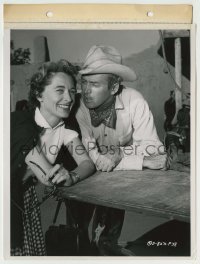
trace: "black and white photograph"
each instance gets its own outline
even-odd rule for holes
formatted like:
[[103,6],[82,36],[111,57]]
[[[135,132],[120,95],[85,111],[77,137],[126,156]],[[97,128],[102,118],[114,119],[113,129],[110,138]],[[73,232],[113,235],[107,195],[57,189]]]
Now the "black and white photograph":
[[191,31],[186,29],[169,29],[165,30],[149,29],[85,30],[81,29],[11,29],[10,34],[10,187],[10,217],[9,221],[10,257],[21,256],[43,256],[136,257],[190,257],[192,240],[191,213],[191,166],[192,135],[190,108],[194,91],[191,87]]

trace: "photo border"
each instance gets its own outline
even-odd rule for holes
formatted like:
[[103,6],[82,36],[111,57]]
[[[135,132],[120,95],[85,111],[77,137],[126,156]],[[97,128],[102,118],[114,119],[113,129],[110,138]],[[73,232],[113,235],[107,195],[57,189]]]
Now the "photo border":
[[[191,35],[191,81],[190,85],[191,91],[191,138],[192,142],[191,147],[191,226],[193,235],[193,239],[191,241],[191,253],[194,256],[188,257],[172,257],[171,259],[179,259],[186,260],[190,259],[191,260],[195,258],[196,246],[196,237],[195,233],[196,229],[196,193],[195,189],[196,185],[196,149],[195,145],[196,141],[196,94],[195,59],[195,26],[188,24],[172,24],[168,25],[158,24],[154,25],[150,24],[140,25],[142,24],[126,24],[126,23],[118,25],[112,24],[108,24],[106,25],[100,23],[96,25],[87,25],[87,30],[95,29],[99,30],[106,29],[111,29],[115,30],[124,29],[128,29],[132,30],[136,29],[155,30],[159,29],[163,30],[168,29],[190,29]],[[4,34],[4,92],[4,115],[4,127],[5,131],[4,136],[4,141],[9,142],[9,120],[10,120],[8,108],[10,104],[10,82],[10,70],[9,61],[8,57],[10,56],[10,46],[5,44],[11,39],[7,36],[11,34],[9,29],[5,29]],[[4,210],[3,214],[4,218],[4,223],[8,223],[9,212],[7,204],[5,202],[9,204],[9,199],[10,193],[7,188],[8,188],[10,183],[7,179],[10,177],[5,177],[5,175],[10,175],[10,169],[9,165],[10,157],[10,146],[6,145],[6,150],[4,147]],[[54,23],[53,29],[81,29],[85,29],[85,25],[73,24],[73,23],[62,25],[58,23]],[[10,257],[6,256],[4,249],[4,255],[6,260],[9,259],[16,260],[25,259],[37,259],[41,257]],[[42,257],[43,260],[47,258],[47,260],[51,259],[54,260],[59,258],[59,260],[66,259],[79,259],[84,257]],[[39,23],[35,28],[33,24],[30,29],[48,29],[49,25],[44,25],[43,23]],[[148,257],[148,260],[165,260],[166,257],[156,257],[154,258]],[[131,260],[141,260],[146,259],[145,257],[131,257]],[[27,23],[21,24],[20,29],[27,29]],[[111,258],[103,257],[102,260],[106,260]],[[5,234],[6,230],[4,228],[4,239],[5,239]],[[7,246],[8,241],[4,240],[4,241]],[[125,256],[123,260],[128,259]],[[41,28],[42,25],[45,28]],[[166,258],[168,260],[170,258]],[[52,30],[52,24],[51,27]],[[116,258],[112,257],[114,259]]]

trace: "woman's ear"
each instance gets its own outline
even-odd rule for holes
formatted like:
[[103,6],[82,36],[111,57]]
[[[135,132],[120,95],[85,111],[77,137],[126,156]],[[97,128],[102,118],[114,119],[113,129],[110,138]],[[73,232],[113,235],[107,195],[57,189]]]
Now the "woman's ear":
[[119,83],[115,83],[115,85],[114,83],[111,89],[111,94],[114,95],[118,92],[119,88]]
[[39,93],[37,93],[36,96],[37,100],[41,103],[43,100],[43,98],[41,94]]

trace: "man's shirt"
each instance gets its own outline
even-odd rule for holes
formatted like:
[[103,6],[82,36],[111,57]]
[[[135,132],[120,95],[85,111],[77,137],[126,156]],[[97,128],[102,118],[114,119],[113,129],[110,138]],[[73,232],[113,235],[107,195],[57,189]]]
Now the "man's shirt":
[[116,101],[115,106],[117,118],[115,129],[107,127],[103,123],[96,127],[92,127],[90,114],[82,100],[76,116],[81,130],[83,143],[95,165],[100,154],[113,153],[119,151],[119,147],[123,152],[124,156],[121,161],[115,169],[116,170],[142,170],[143,160],[144,156],[153,155],[163,151],[163,146],[158,137],[152,114],[147,103],[139,92],[132,88],[124,88],[120,94],[116,96]]

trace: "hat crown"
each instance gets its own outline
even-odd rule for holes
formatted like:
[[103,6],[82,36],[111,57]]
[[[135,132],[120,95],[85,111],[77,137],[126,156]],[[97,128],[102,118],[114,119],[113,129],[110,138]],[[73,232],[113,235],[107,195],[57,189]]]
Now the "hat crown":
[[104,62],[107,61],[113,63],[121,64],[122,62],[122,58],[120,54],[114,47],[110,46],[94,45],[96,46],[92,46],[88,53],[83,68],[87,67],[95,62],[100,61]]
[[83,67],[79,72],[80,75],[102,74],[113,74],[119,76],[124,81],[132,81],[136,80],[136,75],[134,71],[130,68],[122,64],[122,58],[118,50],[111,46],[97,45],[93,45],[90,49],[86,58]]

